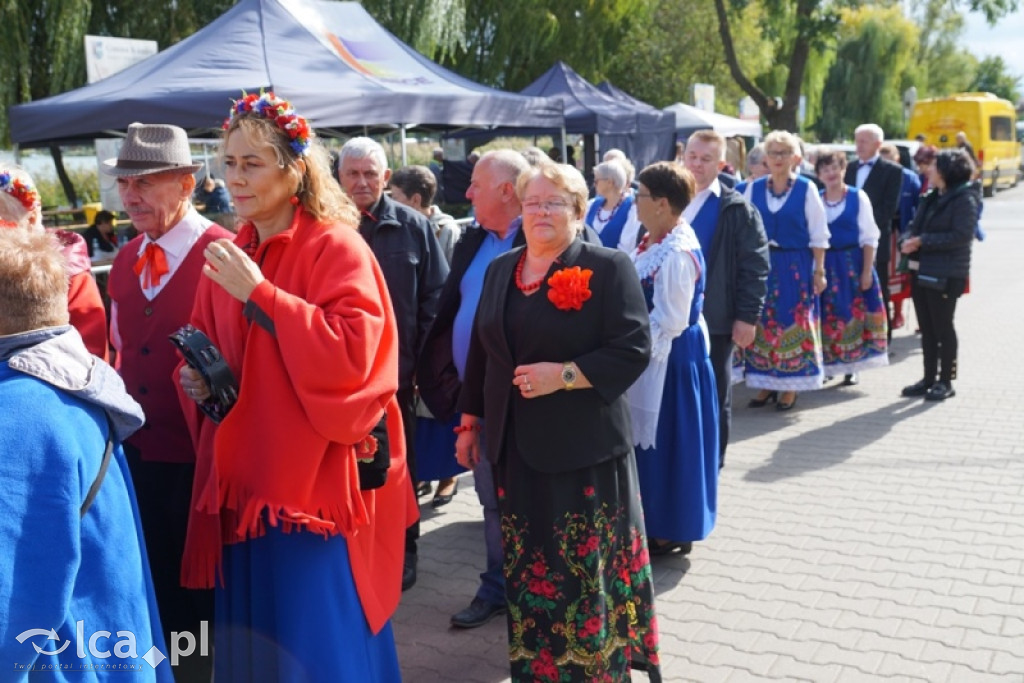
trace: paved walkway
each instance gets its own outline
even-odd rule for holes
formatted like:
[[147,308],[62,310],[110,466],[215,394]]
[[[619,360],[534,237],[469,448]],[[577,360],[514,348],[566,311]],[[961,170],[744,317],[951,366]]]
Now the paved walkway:
[[[960,345],[958,396],[940,405],[899,398],[900,388],[921,378],[921,356],[913,316],[895,336],[893,366],[864,373],[859,387],[828,386],[822,391],[803,394],[792,413],[744,407],[754,391],[737,386],[734,437],[720,487],[719,524],[709,540],[696,546],[689,558],[656,558],[654,565],[665,675],[667,681],[976,681],[1024,681],[1024,373],[1020,359],[1024,339],[1024,187],[986,201],[987,241],[975,245],[970,294],[962,299],[956,316]],[[468,475],[453,503],[436,513],[425,504],[418,585],[406,593],[394,623],[406,683],[508,681],[505,622],[502,618],[473,631],[448,630],[448,618],[472,598],[483,559],[482,521]]]

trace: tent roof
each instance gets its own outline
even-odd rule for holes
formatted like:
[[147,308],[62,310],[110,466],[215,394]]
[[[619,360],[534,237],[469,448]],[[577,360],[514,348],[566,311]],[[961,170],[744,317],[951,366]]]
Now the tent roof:
[[698,130],[711,128],[726,137],[739,136],[761,138],[763,133],[760,122],[740,119],[713,112],[709,112],[681,103],[676,103],[665,108],[664,111],[674,113],[676,117],[676,129],[679,137],[684,138]]
[[558,61],[546,72],[519,93],[526,95],[558,98],[563,102],[565,118],[566,132],[576,134],[600,134],[632,132],[642,130],[653,132],[671,128],[671,116],[638,101],[627,103],[607,94],[583,78],[564,62]]
[[626,104],[640,110],[645,110],[658,111],[656,108],[636,98],[617,87],[609,81],[605,80],[600,83],[596,86],[599,90],[621,103]]
[[526,126],[551,130],[562,127],[561,101],[508,93],[479,85],[431,62],[378,25],[359,3],[318,0],[243,0],[213,22],[177,44],[106,79],[63,94],[10,108],[11,139],[24,146],[116,136],[132,122],[171,123],[192,130],[218,128],[228,113],[231,101],[244,91],[271,90],[290,101],[316,128],[350,128],[394,124],[446,127]]

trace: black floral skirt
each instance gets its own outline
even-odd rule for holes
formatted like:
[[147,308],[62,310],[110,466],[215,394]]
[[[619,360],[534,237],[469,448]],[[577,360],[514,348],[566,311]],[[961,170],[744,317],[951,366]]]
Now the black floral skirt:
[[629,681],[632,662],[645,662],[651,681],[660,681],[654,593],[634,456],[617,458],[592,467],[556,474],[541,473],[527,466],[513,449],[507,448],[495,471],[503,538],[512,681],[536,682]]

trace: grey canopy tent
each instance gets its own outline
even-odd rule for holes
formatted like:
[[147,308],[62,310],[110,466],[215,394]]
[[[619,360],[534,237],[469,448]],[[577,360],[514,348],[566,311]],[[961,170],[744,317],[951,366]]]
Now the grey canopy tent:
[[[638,101],[625,102],[609,95],[587,81],[566,64],[560,61],[519,93],[525,95],[560,99],[564,106],[566,133],[597,137],[597,151],[600,155],[612,148],[621,149],[639,169],[654,161],[672,158],[675,129],[675,120],[672,114],[657,109]],[[509,131],[498,130],[484,134],[468,131],[451,136],[468,139],[474,144],[481,144],[498,135],[532,134],[540,132],[531,130]],[[588,170],[593,159],[584,158]]]
[[118,137],[132,121],[175,124],[192,131],[218,129],[229,111],[230,101],[245,92],[271,90],[290,101],[317,129],[358,129],[378,125],[418,126],[442,128],[461,127],[528,126],[558,132],[563,124],[562,103],[556,98],[529,97],[484,87],[436,65],[383,29],[358,3],[315,0],[243,0],[218,19],[181,42],[102,81],[51,97],[10,108],[11,140],[23,147],[85,142],[100,137]]
[[676,129],[679,139],[685,140],[695,131],[705,129],[712,129],[726,137],[740,136],[758,139],[762,138],[762,129],[759,121],[740,119],[714,112],[709,112],[686,104],[677,103],[665,108],[666,112],[671,112],[675,115]]

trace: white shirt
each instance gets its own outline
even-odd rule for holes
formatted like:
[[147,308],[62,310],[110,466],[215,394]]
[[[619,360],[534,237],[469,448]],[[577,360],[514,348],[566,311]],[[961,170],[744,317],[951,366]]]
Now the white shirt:
[[[147,270],[143,270],[139,277],[140,287],[144,296],[151,301],[158,295],[174,275],[200,237],[213,223],[199,214],[191,205],[188,211],[180,221],[155,241],[144,235],[138,250],[138,257],[142,256],[148,244],[154,243],[161,247],[164,251],[169,271],[161,279],[159,284],[152,287],[143,286],[147,278]],[[117,301],[111,301],[111,325],[110,334],[112,346],[120,353],[122,346],[118,326]]]
[[[650,312],[650,324],[652,347],[650,363],[626,394],[631,408],[634,443],[646,449],[655,446],[656,432],[672,343],[689,325],[690,312],[700,271],[693,253],[700,245],[691,227],[681,221],[664,240],[639,253],[634,250],[633,258],[638,276],[642,279],[653,276],[653,306]],[[697,323],[701,329],[706,353],[709,353],[709,338],[704,317],[700,315]]]
[[[859,243],[861,247],[868,246],[877,247],[880,236],[880,231],[875,222],[871,203],[867,194],[862,190],[857,190],[859,202],[857,221],[858,225]],[[834,221],[842,214],[846,207],[846,196],[835,206],[825,203],[825,210],[827,219],[830,223]]]
[[[809,247],[828,249],[830,234],[828,229],[824,206],[816,188],[813,183],[809,183],[805,198],[805,216],[807,221],[810,238]],[[767,180],[764,188],[767,196],[766,204],[770,212],[775,213],[781,209],[790,196],[792,189],[781,197],[775,197],[767,189]],[[756,182],[749,182],[744,191],[744,198],[752,204],[752,191]],[[773,246],[779,246],[771,239],[768,243]]]
[[[880,158],[880,154],[876,154],[866,162],[860,162],[856,174],[856,186],[858,190],[862,188],[875,163],[876,164]],[[871,164],[870,166],[866,164]]]
[[637,208],[635,199],[622,230],[617,248],[627,254],[631,254],[635,250],[641,225],[637,215]]
[[700,211],[709,196],[713,194],[717,197],[721,197],[721,184],[716,177],[709,186],[703,190],[699,191],[683,211],[682,217],[688,224],[692,224],[693,220]]

